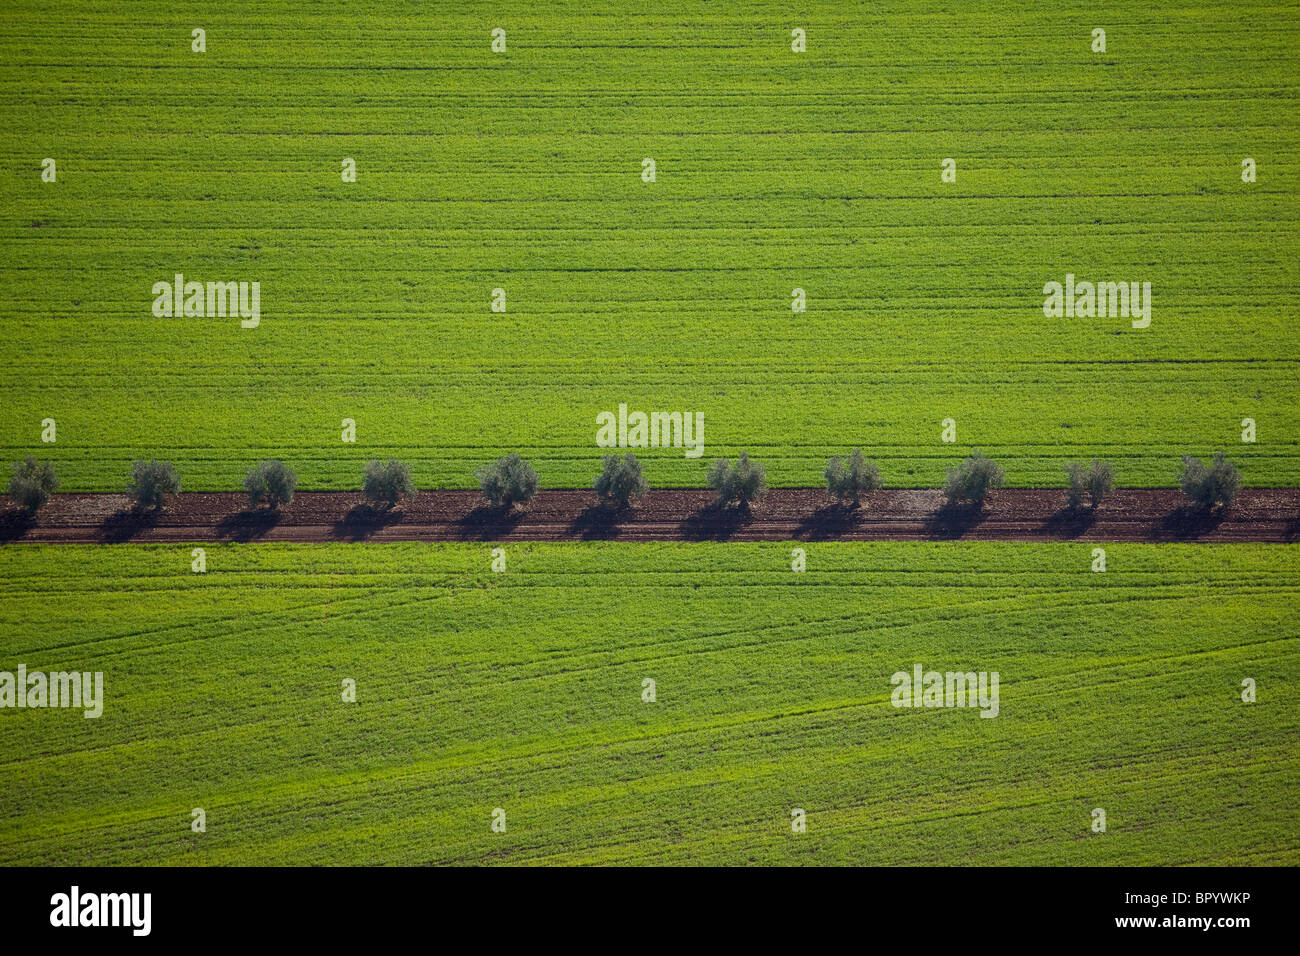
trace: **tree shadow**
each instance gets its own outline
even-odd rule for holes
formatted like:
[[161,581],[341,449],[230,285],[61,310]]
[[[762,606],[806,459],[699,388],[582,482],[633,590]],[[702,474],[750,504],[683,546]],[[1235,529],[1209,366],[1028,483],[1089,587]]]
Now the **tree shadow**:
[[1188,505],[1184,505],[1166,515],[1155,529],[1157,537],[1164,540],[1191,540],[1213,532],[1226,519],[1228,508],[1215,508],[1209,509]]
[[1087,508],[1073,508],[1066,506],[1049,517],[1042,526],[1044,532],[1054,538],[1073,539],[1087,532],[1095,523],[1097,514],[1095,509]]
[[120,543],[128,541],[137,535],[156,526],[160,513],[160,509],[142,509],[130,507],[118,511],[109,516],[101,523],[97,536],[103,543]]
[[1284,527],[1283,536],[1284,541],[1289,542],[1300,540],[1300,514],[1294,518]]
[[728,539],[737,531],[752,521],[752,513],[750,507],[744,504],[737,507],[729,507],[711,504],[681,521],[679,528],[684,538],[693,541],[715,540],[719,541]]
[[817,509],[801,521],[794,533],[794,538],[813,541],[837,538],[853,530],[860,524],[866,513],[860,506],[836,502]]
[[332,537],[353,541],[361,540],[390,525],[401,522],[404,517],[404,512],[393,508],[376,508],[368,504],[358,504],[333,526],[331,533]]
[[279,509],[251,509],[235,514],[226,516],[217,524],[216,531],[218,538],[241,542],[247,542],[264,535],[278,524],[283,516]]
[[611,540],[617,537],[621,530],[619,526],[621,521],[632,516],[633,507],[616,507],[599,503],[587,507],[577,516],[568,529],[570,534],[576,534],[584,540]]
[[949,503],[929,515],[924,522],[924,529],[929,538],[941,540],[952,540],[960,538],[981,523],[984,517],[983,505],[957,505]]
[[25,535],[36,523],[34,514],[20,508],[12,508],[0,514],[0,542],[7,542],[19,539]]
[[459,537],[463,540],[492,540],[508,535],[524,518],[527,512],[513,507],[497,507],[484,504],[476,507],[458,521]]

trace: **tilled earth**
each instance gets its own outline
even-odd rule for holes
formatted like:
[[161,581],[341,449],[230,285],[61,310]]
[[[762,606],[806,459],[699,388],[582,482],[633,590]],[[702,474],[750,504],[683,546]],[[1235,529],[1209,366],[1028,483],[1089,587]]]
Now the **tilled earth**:
[[1095,513],[1067,511],[1062,489],[1007,489],[992,493],[981,512],[946,511],[938,490],[890,490],[873,493],[856,510],[833,504],[822,489],[774,489],[749,511],[711,508],[712,492],[697,489],[653,490],[634,508],[615,513],[598,505],[591,491],[542,490],[528,508],[506,513],[487,508],[475,491],[424,491],[410,504],[390,511],[375,511],[356,492],[300,492],[289,507],[277,512],[249,511],[244,495],[233,493],[182,493],[158,513],[133,511],[124,494],[58,494],[33,520],[15,510],[0,511],[0,542],[110,543],[132,541],[278,541],[653,540],[941,540],[1222,541],[1292,542],[1300,539],[1300,489],[1249,489],[1225,512],[1204,512],[1188,507],[1180,491],[1168,489],[1116,490]]

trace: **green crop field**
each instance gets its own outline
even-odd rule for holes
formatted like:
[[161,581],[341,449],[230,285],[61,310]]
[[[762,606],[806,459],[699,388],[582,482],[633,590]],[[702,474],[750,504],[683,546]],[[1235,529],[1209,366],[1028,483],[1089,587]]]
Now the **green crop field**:
[[[1090,3],[916,1],[879,3],[440,3],[411,7],[373,1],[187,5],[151,0],[93,5],[6,0],[0,16],[0,458],[36,452],[55,461],[66,490],[120,490],[133,458],[155,455],[176,461],[188,490],[234,489],[252,459],[277,456],[297,467],[304,488],[356,488],[363,461],[380,454],[408,460],[421,487],[470,487],[475,465],[512,450],[534,461],[545,487],[586,486],[597,468],[595,415],[618,407],[704,414],[704,458],[653,448],[644,455],[651,485],[701,486],[709,459],[748,448],[778,485],[817,484],[827,455],[862,444],[893,486],[934,486],[952,461],[976,446],[1002,462],[1011,485],[1060,485],[1063,460],[1096,455],[1113,460],[1121,485],[1172,485],[1181,454],[1229,450],[1249,485],[1300,485],[1300,355],[1295,345],[1300,167],[1300,6],[1294,3],[1135,2],[1104,10]],[[1070,274],[1084,281],[1150,282],[1151,326],[1135,330],[1127,317],[1044,317],[1044,285]],[[153,286],[179,273],[196,282],[260,282],[260,325],[243,329],[237,317],[153,317]],[[1245,417],[1258,422],[1258,442],[1241,444]],[[956,421],[956,443],[940,443],[945,418]],[[806,30],[807,52],[791,50],[793,28]],[[341,442],[343,419],[356,421],[356,443]],[[956,182],[941,182],[941,162],[956,160]],[[191,51],[192,29],[206,30],[205,52]],[[793,289],[805,290],[807,312],[792,312]],[[44,420],[55,420],[57,441],[41,443]],[[1091,33],[1105,28],[1106,52],[1093,52]],[[507,31],[505,52],[490,49],[496,27]],[[1244,158],[1257,162],[1257,181],[1243,182]],[[42,181],[43,159],[56,160],[56,181]],[[491,311],[495,288],[505,289],[506,312]],[[656,161],[655,182],[642,181],[644,158]]]
[[[51,459],[65,491],[121,491],[135,458],[171,459],[189,491],[235,490],[256,459],[288,462],[303,489],[356,489],[367,459],[402,458],[421,488],[472,488],[476,466],[512,451],[531,461],[544,488],[589,487],[603,453],[597,416],[625,410],[703,420],[702,451],[638,447],[651,487],[702,486],[711,460],[748,450],[776,486],[820,485],[827,457],[860,445],[891,487],[932,487],[973,448],[999,462],[1011,487],[1063,485],[1063,462],[1105,458],[1121,486],[1173,486],[1181,456],[1226,451],[1248,486],[1300,487],[1300,366],[1295,307],[1300,255],[1300,2],[1091,4],[1017,0],[488,2],[44,3],[5,0],[0,28],[0,460]],[[591,543],[469,544],[38,545],[19,541],[33,519],[4,510],[0,552],[0,865],[509,864],[1300,865],[1300,545],[1106,544],[1103,569],[1092,543],[803,543],[808,569],[796,570],[795,543]],[[102,715],[13,701],[18,670],[103,674]],[[998,676],[994,700],[967,707],[900,707],[895,684],[915,671]],[[1050,283],[1131,289],[1133,313],[1046,303]],[[258,290],[256,312],[237,313],[240,287]]]
[[[190,573],[190,547],[11,546],[0,549],[0,669],[103,671],[105,700],[98,720],[67,710],[0,710],[0,863],[92,864],[419,863],[1300,864],[1300,712],[1295,695],[1300,678],[1300,553],[1295,546],[1109,546],[1107,573],[1091,573],[1089,545],[959,544],[810,544],[806,573],[792,573],[788,545],[510,545],[505,573],[490,572],[490,545],[211,546],[205,574]],[[999,719],[983,720],[977,711],[894,708],[890,675],[914,666],[1000,673]],[[806,811],[807,832],[792,832],[793,808]],[[1256,681],[1257,702],[1241,701],[1243,679]],[[193,809],[206,811],[206,833],[191,831]],[[1106,832],[1092,832],[1095,809],[1106,811]],[[642,702],[644,679],[655,680],[656,701]],[[505,832],[490,829],[495,809],[505,810]],[[356,702],[341,699],[345,679],[355,680]]]

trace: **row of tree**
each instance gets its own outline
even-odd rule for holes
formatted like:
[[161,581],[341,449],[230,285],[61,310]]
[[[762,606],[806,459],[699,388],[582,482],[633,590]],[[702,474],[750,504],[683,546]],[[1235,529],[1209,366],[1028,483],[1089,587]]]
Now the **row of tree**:
[[[484,495],[493,506],[506,508],[529,501],[535,496],[538,484],[536,472],[516,454],[510,454],[478,470],[476,474]],[[276,509],[291,503],[297,484],[297,475],[291,467],[278,460],[263,460],[247,471],[244,486],[250,508]],[[153,460],[138,460],[133,463],[130,482],[124,490],[138,509],[161,509],[167,496],[179,493],[181,486],[180,476],[171,462]],[[378,507],[390,508],[418,494],[408,466],[399,460],[382,461],[372,460],[365,465],[362,482],[363,497]],[[59,484],[52,462],[28,458],[15,464],[9,486],[9,495],[20,508],[30,513],[37,512],[57,489]]]
[[[1219,451],[1209,463],[1185,455],[1179,487],[1195,504],[1207,508],[1231,505],[1240,487],[1240,472]],[[475,471],[484,498],[495,508],[509,509],[532,501],[538,489],[538,476],[531,464],[512,453]],[[707,486],[715,492],[716,507],[747,507],[767,492],[765,469],[742,452],[735,462],[717,459],[707,473]],[[977,451],[958,467],[948,470],[943,490],[950,508],[979,508],[991,490],[1004,486],[1004,469]],[[863,496],[883,488],[878,466],[855,448],[849,455],[831,457],[824,472],[828,493],[842,504],[857,508]],[[622,456],[607,454],[593,488],[602,504],[625,509],[649,490],[640,462],[632,452]],[[391,508],[418,495],[407,464],[394,460],[367,462],[363,474],[362,495],[376,507]],[[244,485],[250,507],[277,508],[291,504],[298,479],[292,468],[277,460],[262,460],[247,472]],[[180,477],[170,462],[142,459],[133,463],[131,480],[125,491],[139,509],[160,509],[168,495],[180,492]],[[45,504],[59,485],[52,463],[29,457],[15,464],[8,492],[18,506],[32,514]],[[1074,461],[1066,465],[1068,507],[1096,509],[1115,486],[1111,464],[1095,459],[1089,464]]]
[[[1240,473],[1219,451],[1209,464],[1192,456],[1184,456],[1179,487],[1191,501],[1204,508],[1232,505],[1240,486]],[[977,451],[959,466],[948,470],[943,490],[949,506],[956,508],[979,508],[990,491],[1003,486],[1005,474],[1001,467]],[[859,448],[848,456],[831,458],[825,472],[829,493],[838,500],[856,506],[861,496],[882,487],[877,466],[863,457]],[[1096,509],[1115,487],[1112,465],[1094,458],[1091,463],[1071,462],[1064,466],[1067,482],[1066,498],[1069,509]]]

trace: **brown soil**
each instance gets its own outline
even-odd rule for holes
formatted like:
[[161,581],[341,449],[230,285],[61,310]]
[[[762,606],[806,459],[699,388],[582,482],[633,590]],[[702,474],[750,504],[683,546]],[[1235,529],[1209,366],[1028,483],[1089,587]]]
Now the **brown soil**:
[[301,492],[283,512],[248,512],[244,496],[236,493],[187,493],[176,496],[162,512],[141,514],[130,510],[123,495],[59,494],[32,520],[14,510],[0,512],[0,541],[108,543],[119,542],[302,541],[629,540],[941,540],[1220,541],[1290,542],[1300,540],[1300,489],[1253,489],[1243,491],[1230,511],[1205,513],[1186,507],[1183,495],[1172,489],[1128,489],[1114,492],[1095,513],[1066,511],[1062,489],[1010,489],[994,492],[980,513],[945,512],[939,491],[907,489],[875,492],[857,510],[835,506],[821,489],[775,489],[749,511],[712,509],[710,491],[693,489],[652,491],[637,507],[616,514],[598,506],[591,492],[578,490],[541,491],[526,511],[503,513],[487,509],[474,491],[425,491],[410,506],[379,513],[364,505],[358,492]]

